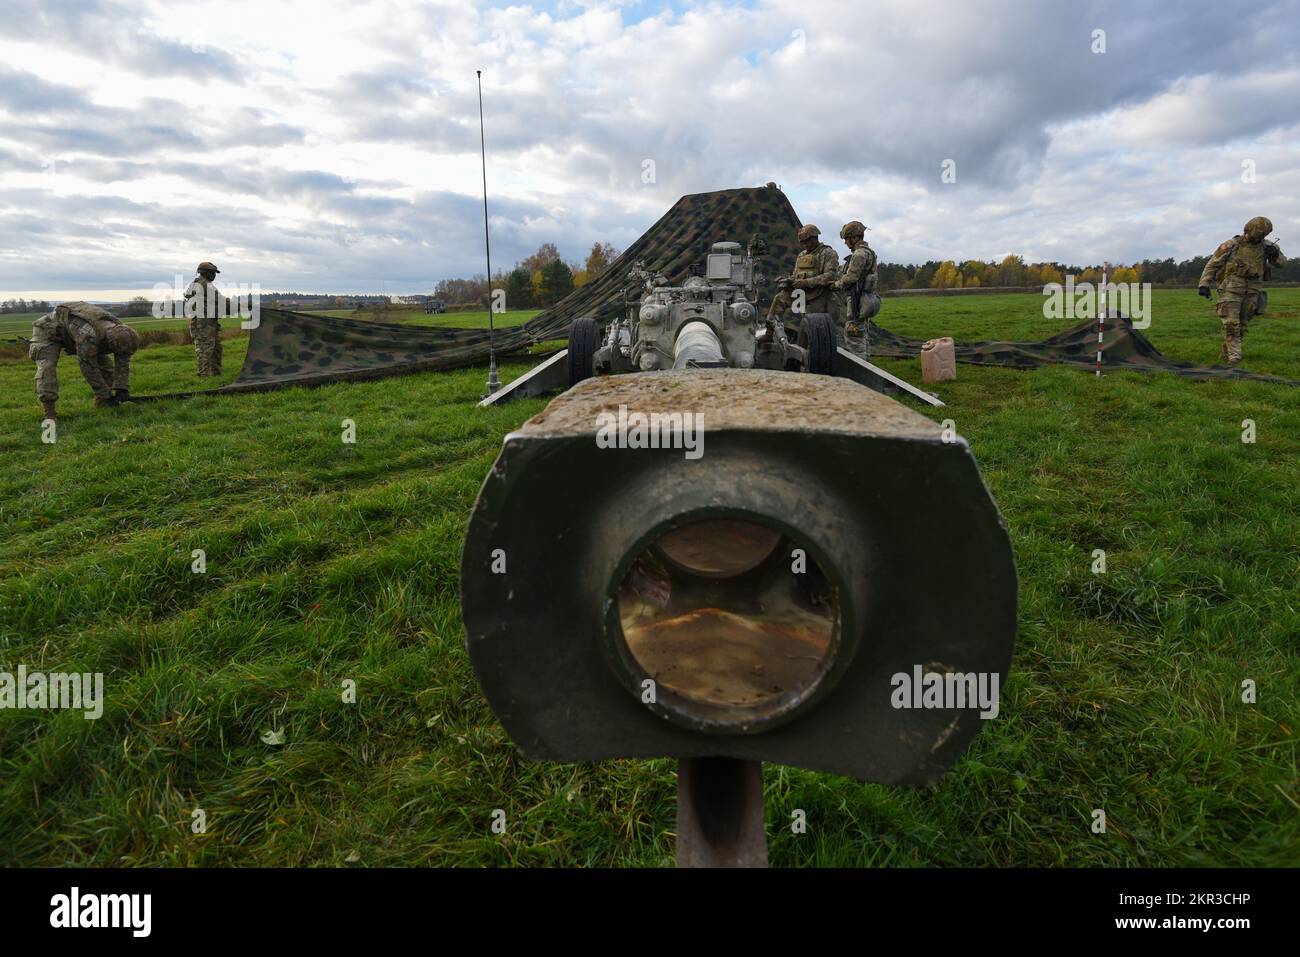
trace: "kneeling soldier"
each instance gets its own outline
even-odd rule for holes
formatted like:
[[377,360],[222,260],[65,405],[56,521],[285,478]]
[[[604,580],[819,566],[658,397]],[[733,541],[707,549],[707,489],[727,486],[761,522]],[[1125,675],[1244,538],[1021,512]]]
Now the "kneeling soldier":
[[106,311],[83,301],[60,306],[34,321],[28,357],[36,363],[36,391],[46,418],[57,419],[56,405],[59,394],[57,364],[62,352],[76,355],[81,372],[95,394],[95,406],[116,405],[129,399],[130,358],[139,346],[139,334]]
[[833,249],[819,240],[820,230],[816,225],[807,224],[798,231],[798,240],[804,250],[797,256],[793,276],[777,279],[779,290],[770,307],[768,316],[782,316],[791,311],[795,301],[794,290],[803,290],[803,309],[798,311],[799,316],[815,313],[829,313],[833,315],[837,312],[833,287],[838,273],[838,259]]

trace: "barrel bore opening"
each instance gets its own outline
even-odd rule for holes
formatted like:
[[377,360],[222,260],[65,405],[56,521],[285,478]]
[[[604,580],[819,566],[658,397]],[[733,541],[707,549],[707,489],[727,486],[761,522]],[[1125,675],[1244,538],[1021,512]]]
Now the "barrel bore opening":
[[789,712],[811,694],[832,663],[840,621],[839,600],[833,587],[806,547],[773,528],[748,520],[708,519],[673,528],[656,539],[631,564],[619,591],[619,618],[625,650],[642,674],[655,681],[657,702],[671,714],[715,724],[745,726]]

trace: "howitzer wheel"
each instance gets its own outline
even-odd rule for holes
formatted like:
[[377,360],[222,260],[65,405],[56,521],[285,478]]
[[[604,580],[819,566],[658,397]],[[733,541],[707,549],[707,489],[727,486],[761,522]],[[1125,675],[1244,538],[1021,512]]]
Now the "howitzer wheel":
[[598,347],[599,339],[599,330],[595,319],[590,317],[581,317],[574,321],[570,330],[568,342],[568,356],[569,386],[574,385],[594,375],[594,355]]
[[836,350],[837,329],[829,314],[821,313],[805,315],[800,326],[797,344],[806,350],[808,355],[808,371],[816,374],[832,375]]

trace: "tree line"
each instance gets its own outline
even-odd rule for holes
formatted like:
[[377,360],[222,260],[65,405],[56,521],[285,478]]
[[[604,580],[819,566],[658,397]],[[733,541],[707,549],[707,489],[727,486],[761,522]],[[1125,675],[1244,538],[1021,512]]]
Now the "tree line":
[[[927,261],[921,264],[883,262],[879,266],[878,288],[885,290],[1036,286],[1064,282],[1066,276],[1073,276],[1076,283],[1101,281],[1101,264],[1083,266],[1053,262],[1028,263],[1021,255],[1010,254],[997,261],[965,260]],[[609,244],[596,243],[583,263],[565,263],[553,243],[544,243],[537,252],[519,262],[513,270],[496,272],[491,288],[504,289],[509,309],[549,307],[594,277],[620,254]],[[1112,264],[1108,278],[1115,283],[1195,284],[1209,257],[1198,256],[1179,261],[1172,258],[1143,260],[1130,264]],[[481,304],[487,301],[488,285],[482,273],[469,279],[444,279],[437,284],[433,296],[449,304]],[[1290,258],[1281,268],[1272,270],[1273,281],[1300,281],[1300,260]]]
[[0,314],[14,314],[38,312],[43,313],[50,311],[53,307],[47,300],[28,300],[21,298],[0,301]]
[[[920,265],[885,263],[879,265],[879,287],[883,289],[942,289],[996,286],[1033,286],[1064,282],[1064,276],[1074,276],[1076,283],[1101,281],[1102,265],[1079,266],[1053,262],[1028,264],[1020,255],[1008,255],[999,262],[971,260],[961,262],[932,260]],[[1198,256],[1180,261],[1169,258],[1156,260],[1145,259],[1130,265],[1112,264],[1108,277],[1110,281],[1118,283],[1141,282],[1156,284],[1196,284],[1209,257]],[[1271,279],[1278,281],[1300,281],[1300,261],[1290,259],[1280,268],[1273,269]]]
[[[620,255],[620,251],[608,243],[595,243],[583,262],[565,263],[554,243],[542,243],[537,252],[519,261],[511,271],[499,271],[493,275],[492,289],[504,289],[508,309],[548,308],[584,285]],[[488,284],[483,274],[471,278],[443,279],[436,284],[433,295],[449,305],[486,303],[488,295]]]
[[[928,261],[922,264],[880,263],[878,286],[882,290],[971,288],[995,286],[1034,286],[1063,282],[1066,275],[1074,276],[1076,283],[1101,281],[1101,265],[1067,265],[1057,262],[1026,263],[1022,256],[1011,254],[998,261],[964,260]],[[535,253],[519,261],[511,271],[497,271],[491,287],[504,289],[508,309],[547,308],[585,284],[610,265],[621,253],[609,243],[595,243],[583,262],[565,263],[554,243],[543,243]],[[1157,284],[1196,284],[1209,256],[1199,256],[1180,261],[1173,258],[1145,259],[1130,265],[1112,265],[1109,278],[1113,283],[1142,282]],[[436,284],[433,296],[449,305],[486,304],[489,290],[483,274],[467,279],[443,279]],[[338,305],[359,305],[387,301],[387,296],[368,294],[339,297],[308,293],[262,293],[262,301],[271,303],[279,299],[338,299]],[[45,313],[54,308],[48,300],[13,298],[0,302],[0,314]],[[152,301],[139,295],[126,304],[112,309],[124,317],[143,317],[152,314]],[[1272,272],[1272,281],[1300,281],[1300,259],[1292,257]]]

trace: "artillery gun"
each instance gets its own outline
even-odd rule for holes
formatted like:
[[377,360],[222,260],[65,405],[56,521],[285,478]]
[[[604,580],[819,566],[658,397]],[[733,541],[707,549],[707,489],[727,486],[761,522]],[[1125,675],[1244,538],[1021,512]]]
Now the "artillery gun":
[[[622,314],[602,328],[592,317],[575,320],[567,348],[481,403],[567,390],[507,438],[474,506],[462,555],[461,598],[467,648],[484,695],[525,757],[565,762],[678,757],[678,865],[761,865],[766,863],[761,763],[767,761],[889,784],[933,783],[954,763],[988,717],[965,698],[922,701],[921,687],[1001,687],[1009,668],[1017,622],[1017,576],[1009,536],[967,444],[956,432],[885,396],[902,391],[932,406],[943,403],[837,345],[830,316],[805,315],[793,343],[780,322],[758,317],[757,243],[717,242],[700,270],[677,287],[639,262],[629,273]],[[614,427],[627,441],[601,441]]]
[[733,241],[714,242],[703,263],[679,287],[641,261],[634,262],[623,289],[623,312],[603,326],[593,315],[573,320],[566,348],[479,402],[484,407],[517,399],[561,391],[593,376],[652,371],[710,368],[763,369],[845,377],[888,395],[904,394],[937,408],[944,402],[840,346],[836,326],[830,315],[821,312],[802,315],[788,330],[784,316],[759,316],[759,292],[768,281],[756,268],[768,245],[756,237],[744,247]]
[[696,368],[754,368],[833,375],[835,352],[835,326],[829,314],[813,314],[802,317],[797,342],[791,342],[782,320],[759,317],[758,291],[767,281],[757,268],[757,259],[766,253],[766,243],[754,239],[745,247],[730,241],[714,242],[702,268],[677,287],[661,274],[647,269],[643,260],[634,264],[624,291],[625,314],[609,324],[602,333],[593,317],[578,318],[571,328],[568,347],[570,385],[591,376],[622,372]]

